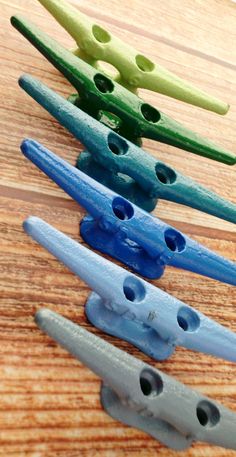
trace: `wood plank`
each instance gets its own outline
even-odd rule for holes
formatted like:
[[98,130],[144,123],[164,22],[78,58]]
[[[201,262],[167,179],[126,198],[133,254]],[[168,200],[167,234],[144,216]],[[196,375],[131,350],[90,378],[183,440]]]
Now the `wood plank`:
[[[103,412],[99,400],[100,380],[92,373],[41,333],[34,324],[33,317],[36,310],[45,306],[62,314],[123,349],[157,367],[188,385],[217,400],[236,411],[236,368],[234,364],[179,348],[170,360],[162,363],[154,362],[127,343],[103,334],[89,325],[84,315],[84,305],[89,292],[87,286],[29,238],[22,230],[22,222],[30,213],[39,216],[79,241],[79,223],[85,212],[21,155],[19,145],[23,137],[33,137],[72,163],[83,148],[55,121],[18,88],[17,79],[23,71],[32,74],[66,97],[71,91],[70,86],[34,48],[9,25],[11,14],[22,13],[69,48],[73,42],[35,0],[0,0],[1,7],[0,46],[0,156],[1,172],[0,195],[0,224],[1,238],[0,261],[0,328],[1,332],[0,359],[0,455],[14,457],[127,457],[151,457],[154,453],[164,457],[177,455],[140,431],[126,427],[114,421]],[[143,0],[130,0],[127,14],[127,1],[87,0],[78,3],[82,11],[88,13],[99,22],[152,58],[204,89],[231,102],[231,109],[227,116],[222,117],[150,92],[141,91],[147,100],[190,127],[236,152],[235,130],[236,112],[235,50],[232,44],[235,40],[236,8],[229,0],[191,0],[180,3],[176,0],[165,2],[149,0],[145,2],[145,22],[140,20],[143,16]],[[234,288],[190,273],[168,267],[165,276],[153,283],[236,332],[235,306],[236,297]],[[161,201],[154,213],[229,259],[236,260],[236,233],[233,225],[191,209]],[[154,155],[236,203],[235,169],[164,145],[145,140],[145,147]],[[235,457],[236,452],[198,443],[179,455],[185,457]]]

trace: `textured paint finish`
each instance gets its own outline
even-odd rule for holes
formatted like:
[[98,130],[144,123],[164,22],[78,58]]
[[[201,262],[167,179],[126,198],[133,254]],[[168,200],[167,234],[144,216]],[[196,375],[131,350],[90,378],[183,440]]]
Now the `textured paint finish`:
[[[99,178],[100,168],[106,166],[110,173],[111,179],[107,177],[105,182],[109,187],[112,182],[112,177],[116,175],[114,190],[150,212],[155,207],[156,199],[160,198],[189,206],[229,221],[236,223],[236,205],[222,198],[218,195],[177,172],[176,170],[157,160],[142,149],[112,131],[64,99],[39,81],[26,75],[19,79],[20,86],[49,112],[78,139],[83,143],[92,155],[97,164],[97,169],[94,178]],[[85,171],[88,171],[86,155]]]
[[85,241],[99,251],[107,253],[123,262],[142,275],[151,278],[158,278],[163,274],[166,265],[183,268],[236,286],[236,264],[214,253],[174,228],[149,214],[86,175],[35,141],[31,140],[24,140],[21,146],[23,154],[43,171],[74,199],[88,211],[89,215],[84,218],[80,226],[81,234]]
[[153,62],[133,48],[104,29],[71,5],[62,0],[39,0],[47,9],[75,40],[79,48],[75,50],[75,54],[82,58],[93,66],[97,66],[99,61],[105,61],[112,65],[117,69],[119,73],[116,79],[122,84],[132,91],[134,91],[138,88],[143,88],[148,89],[221,114],[228,113],[229,105],[199,89],[165,69],[160,65]]
[[106,412],[119,421],[142,430],[169,447],[178,450],[186,449],[194,441],[198,440],[207,442],[227,448],[236,449],[235,423],[236,415],[222,405],[196,391],[192,390],[171,377],[112,345],[56,313],[42,308],[35,316],[35,321],[40,328],[81,362],[87,366],[97,375],[102,378],[101,401]]
[[[140,144],[140,138],[145,137],[175,146],[194,153],[231,165],[236,164],[236,155],[199,136],[144,101],[123,87],[107,77],[69,52],[27,20],[18,16],[12,18],[12,24],[68,79],[79,93],[69,98],[74,104],[132,142]],[[92,163],[91,170],[96,171],[96,164]]]
[[81,235],[91,246],[120,260],[142,275],[151,278],[159,278],[163,273],[166,265],[183,268],[236,286],[236,264],[220,256],[209,250],[174,228],[149,214],[86,175],[35,141],[31,140],[24,140],[21,146],[22,152],[29,159],[52,179],[73,198],[87,210],[90,215],[85,217],[81,223]]
[[[42,220],[36,217],[29,217],[24,223],[24,229],[28,234],[68,267],[72,271],[88,284],[94,292],[89,300],[89,311],[88,316],[94,324],[103,330],[127,340],[149,355],[157,359],[167,358],[174,350],[175,346],[183,346],[189,349],[214,355],[236,362],[236,334],[215,322],[196,310],[131,273],[109,261],[71,239]],[[95,307],[91,307],[91,298]]]

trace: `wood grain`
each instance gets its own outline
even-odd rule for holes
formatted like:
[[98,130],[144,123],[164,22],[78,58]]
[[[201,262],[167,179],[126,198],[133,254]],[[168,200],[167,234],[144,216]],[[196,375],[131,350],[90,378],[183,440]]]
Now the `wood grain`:
[[[23,137],[33,137],[73,163],[81,146],[41,108],[17,87],[17,79],[24,71],[34,75],[65,97],[72,89],[50,64],[23,38],[8,24],[11,14],[23,13],[66,46],[72,47],[72,40],[35,0],[0,0],[1,9],[0,22],[0,151],[1,171],[0,194],[0,228],[1,234],[0,265],[1,269],[0,290],[0,326],[1,334],[0,357],[0,455],[14,457],[126,457],[172,456],[176,455],[143,433],[115,422],[102,411],[99,400],[100,381],[96,376],[52,342],[37,329],[33,320],[34,312],[44,305],[77,322],[121,348],[174,376],[182,382],[221,402],[236,411],[236,369],[234,364],[179,348],[171,359],[157,364],[126,343],[102,334],[88,323],[84,315],[84,306],[89,290],[81,280],[73,275],[50,255],[27,237],[22,228],[23,219],[31,214],[39,216],[79,241],[79,221],[85,212],[23,157],[19,150],[19,145]],[[169,0],[165,2],[158,0],[83,0],[72,0],[86,13],[149,56],[194,83],[231,103],[231,110],[225,118],[149,92],[142,91],[145,98],[167,113],[204,135],[236,152],[236,76],[236,5],[229,0]],[[164,278],[154,283],[236,332],[235,306],[236,297],[234,288],[196,275],[168,268]],[[235,227],[231,224],[172,203],[161,202],[154,213],[221,254],[236,260],[236,240]],[[152,154],[236,203],[235,169],[164,145],[145,140],[145,146]],[[236,456],[236,452],[196,442],[188,451],[178,454],[184,457],[211,457]]]

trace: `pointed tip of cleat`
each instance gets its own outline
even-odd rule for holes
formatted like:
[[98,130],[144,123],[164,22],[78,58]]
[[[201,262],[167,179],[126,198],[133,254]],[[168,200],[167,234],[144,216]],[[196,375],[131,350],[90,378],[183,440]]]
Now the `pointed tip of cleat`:
[[24,231],[29,235],[32,236],[35,226],[37,226],[41,221],[41,219],[35,216],[29,216],[23,223],[23,227]]
[[32,161],[32,158],[36,156],[35,155],[39,154],[40,151],[44,150],[44,149],[43,145],[34,140],[30,138],[27,138],[23,140],[20,146],[20,148],[22,152],[25,157]]
[[10,21],[13,26],[16,27],[19,22],[18,16],[17,15],[13,15],[12,17],[11,15]]
[[17,15],[13,15],[10,19],[11,25],[15,28],[21,33],[23,34],[23,32],[27,27],[27,23],[25,18],[23,17],[25,16]]
[[[35,83],[37,86],[38,82],[37,79],[33,77],[32,76],[27,74],[24,74],[19,77],[18,82],[19,85],[27,94],[30,88],[35,86]],[[30,93],[29,94],[30,96]]]
[[222,107],[223,108],[219,109],[219,114],[224,115],[226,115],[228,112],[230,108],[230,105],[226,103],[225,102],[224,107],[222,103]]
[[230,157],[229,165],[233,166],[234,165],[236,164],[236,155],[234,156],[231,158]]
[[18,80],[18,83],[20,87],[24,88],[24,84],[26,80],[27,82],[27,78],[30,77],[26,74],[24,74],[20,76]]
[[36,145],[36,142],[33,140],[27,138],[23,140],[20,146],[20,148],[24,156],[28,157],[29,155],[30,149],[31,151],[32,146]]
[[38,327],[42,330],[43,330],[46,328],[48,321],[52,318],[53,314],[49,309],[45,308],[41,308],[41,309],[37,311],[34,317],[35,322]]

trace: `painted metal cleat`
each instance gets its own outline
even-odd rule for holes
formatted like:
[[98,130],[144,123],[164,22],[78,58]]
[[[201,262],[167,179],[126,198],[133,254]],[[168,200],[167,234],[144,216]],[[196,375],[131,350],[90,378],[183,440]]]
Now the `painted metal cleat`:
[[236,264],[220,256],[201,245],[173,227],[154,217],[89,177],[35,141],[31,140],[24,140],[21,146],[22,153],[45,173],[76,201],[88,211],[89,215],[84,218],[80,225],[81,235],[85,241],[95,249],[108,254],[124,263],[140,274],[149,278],[159,278],[164,272],[166,265],[170,265],[207,276],[229,284],[236,285]]
[[[236,223],[236,205],[222,198],[216,194],[177,172],[177,171],[149,155],[142,149],[130,142],[100,123],[84,112],[70,103],[43,84],[30,76],[25,75],[20,78],[19,83],[22,88],[49,112],[78,139],[82,142],[93,156],[98,165],[98,171],[93,178],[99,178],[99,166],[108,168],[110,176],[116,176],[114,190],[148,211],[154,210],[157,198],[173,201],[203,211],[231,222]],[[111,183],[108,177],[106,181],[108,188]]]
[[139,88],[151,90],[203,108],[221,114],[226,114],[229,108],[228,104],[209,94],[201,90],[167,70],[159,64],[155,64],[150,59],[107,31],[71,5],[63,0],[39,0],[42,5],[46,8],[74,39],[79,49],[75,49],[74,53],[95,67],[99,67],[99,61],[104,61],[115,67],[118,71],[116,79],[130,90],[135,91]]
[[76,242],[37,217],[29,217],[24,223],[24,229],[31,237],[43,246],[74,273],[84,280],[93,291],[86,304],[86,313],[90,321],[97,327],[109,334],[114,335],[131,343],[153,358],[160,360],[168,358],[173,352],[176,346],[183,346],[189,349],[221,357],[236,362],[236,334],[206,317],[206,316],[151,284],[109,261]]
[[[140,144],[141,137],[145,137],[175,146],[202,156],[231,165],[236,164],[236,154],[222,148],[196,134],[147,103],[120,85],[72,54],[26,19],[15,15],[11,20],[14,27],[18,29],[57,69],[61,71],[79,93],[70,97],[70,101],[83,110],[118,133],[136,144]],[[90,157],[90,174],[96,172],[96,164]],[[100,180],[104,180],[104,175],[111,176],[110,172],[105,169],[100,174]],[[79,161],[81,168],[87,158],[82,155],[83,161]],[[112,180],[116,180],[114,175]]]
[[60,345],[81,362],[91,369],[96,375],[102,378],[101,394],[101,403],[105,411],[113,418],[127,425],[140,429],[165,445],[176,450],[182,450],[187,448],[195,441],[202,441],[227,448],[236,449],[235,423],[236,419],[235,413],[222,405],[198,392],[191,389],[159,370],[112,345],[76,324],[54,312],[46,309],[40,309],[35,316],[35,321],[41,330],[52,338]]

